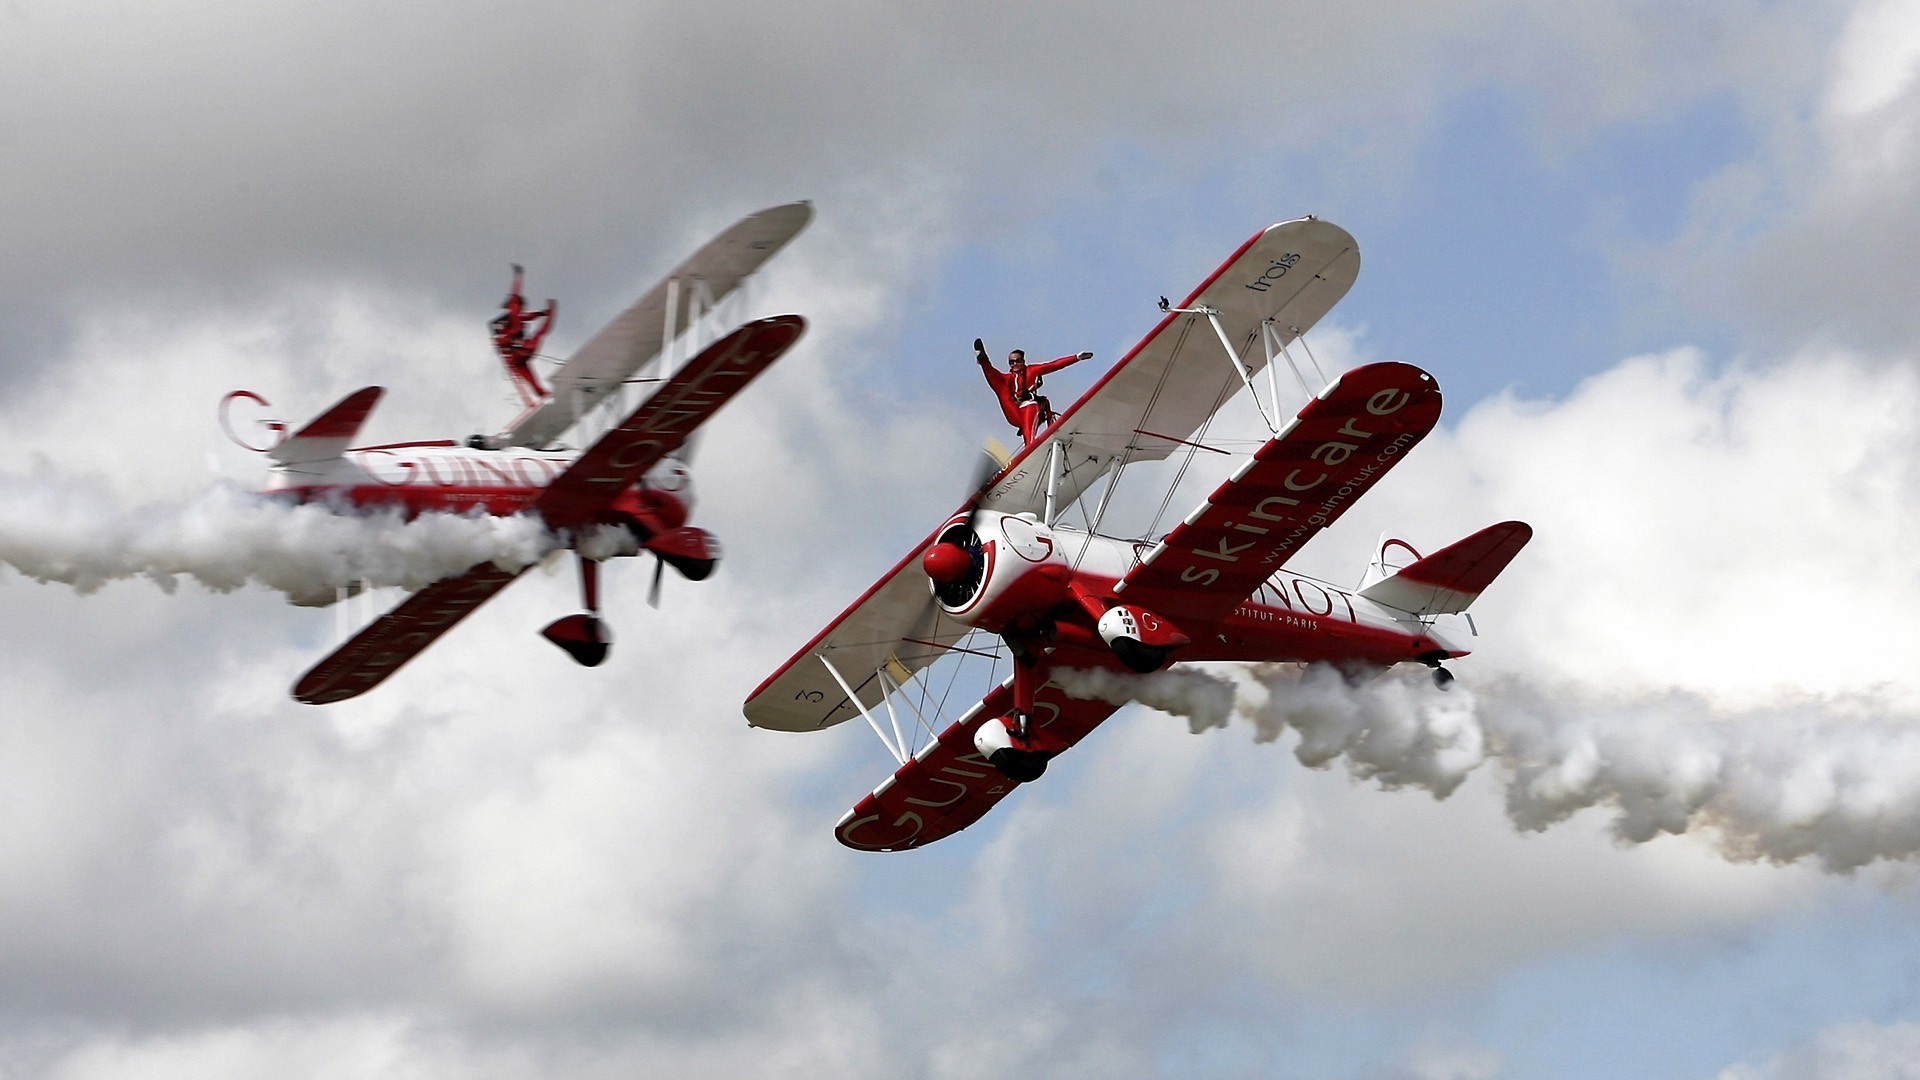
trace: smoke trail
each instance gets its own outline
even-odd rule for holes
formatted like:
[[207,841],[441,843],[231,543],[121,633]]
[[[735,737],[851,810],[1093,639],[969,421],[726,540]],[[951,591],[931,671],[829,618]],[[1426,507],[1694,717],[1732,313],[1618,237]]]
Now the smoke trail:
[[[1666,834],[1700,833],[1730,859],[1787,863],[1814,858],[1828,871],[1845,872],[1875,862],[1920,857],[1920,718],[1874,697],[1804,699],[1730,714],[1698,696],[1680,693],[1622,699],[1510,677],[1438,691],[1423,672],[1397,671],[1352,684],[1330,667],[1265,665],[1247,669],[1257,690],[1236,700],[1232,710],[1250,720],[1260,743],[1295,735],[1294,756],[1305,765],[1323,769],[1342,761],[1353,776],[1390,788],[1414,787],[1444,799],[1488,759],[1497,763],[1508,817],[1520,830],[1541,831],[1589,808],[1607,812],[1611,834],[1624,843],[1641,843]],[[1188,717],[1195,732],[1217,725],[1217,690],[1169,681],[1176,671],[1138,679],[1106,672],[1055,680],[1070,691],[1111,701],[1130,699]],[[1215,688],[1232,689],[1224,679],[1199,675]]]
[[1624,842],[1641,843],[1660,835],[1706,830],[1729,858],[1786,863],[1814,857],[1828,870],[1846,871],[1883,859],[1908,859],[1920,854],[1920,719],[1883,700],[1865,697],[1790,700],[1771,707],[1726,714],[1695,695],[1675,693],[1622,702],[1510,679],[1483,688],[1479,713],[1508,769],[1507,814],[1519,827],[1539,831],[1590,805],[1612,809],[1611,832]]
[[1147,675],[1128,675],[1101,669],[1060,668],[1053,671],[1050,681],[1074,697],[1123,705],[1134,702],[1187,719],[1191,731],[1197,734],[1210,728],[1226,726],[1235,706],[1236,695],[1233,682],[1191,669],[1172,669]]
[[1251,672],[1269,691],[1265,705],[1245,710],[1255,725],[1257,742],[1276,741],[1289,727],[1300,736],[1294,756],[1309,767],[1322,768],[1343,756],[1355,777],[1378,781],[1383,788],[1419,787],[1445,799],[1487,758],[1489,740],[1476,714],[1472,696],[1463,690],[1441,694],[1422,673],[1351,684],[1338,670],[1324,664],[1305,668],[1258,666]]
[[36,581],[69,585],[84,595],[110,582],[145,577],[171,593],[183,577],[222,593],[254,582],[299,598],[330,596],[337,587],[360,581],[415,589],[488,560],[513,569],[535,563],[556,545],[539,519],[435,514],[404,521],[397,512],[343,513],[318,505],[288,505],[223,484],[185,503],[125,509],[98,487],[41,474],[30,479],[0,478],[0,563]]

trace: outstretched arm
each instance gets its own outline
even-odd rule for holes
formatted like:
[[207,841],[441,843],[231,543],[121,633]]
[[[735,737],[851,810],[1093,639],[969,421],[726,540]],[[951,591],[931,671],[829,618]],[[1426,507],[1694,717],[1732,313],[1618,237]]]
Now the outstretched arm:
[[1093,352],[1086,351],[1073,355],[1064,356],[1044,363],[1028,365],[1027,371],[1035,376],[1042,376],[1051,372],[1062,369],[1080,361],[1093,358]]

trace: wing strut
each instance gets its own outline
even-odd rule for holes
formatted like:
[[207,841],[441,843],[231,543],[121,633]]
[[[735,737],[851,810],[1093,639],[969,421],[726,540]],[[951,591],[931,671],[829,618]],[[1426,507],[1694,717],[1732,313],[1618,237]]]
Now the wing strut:
[[[700,338],[708,317],[717,314],[719,307],[706,275],[693,275],[687,279],[687,330],[694,332],[694,340],[690,343],[691,351],[698,352],[705,344]],[[677,361],[677,339],[682,329],[677,322],[683,285],[681,276],[673,276],[666,280],[667,298],[662,345],[657,357],[662,366],[661,377],[669,377],[675,372]],[[736,288],[739,294],[745,294],[747,284],[744,279]]]
[[[1205,315],[1223,347],[1229,360],[1246,388],[1269,431],[1277,435],[1280,426],[1275,416],[1270,414],[1268,407],[1260,401],[1252,376],[1232,344],[1220,318],[1221,312],[1219,308],[1206,305],[1189,308],[1172,308],[1163,297],[1160,310],[1170,313]],[[1278,409],[1277,390],[1271,390],[1270,395],[1274,409]],[[1268,368],[1270,387],[1273,381],[1272,367],[1270,362]],[[1271,359],[1271,346],[1269,346],[1269,359]]]
[[[1275,377],[1275,358],[1284,358],[1295,375],[1304,395],[1311,399],[1318,393],[1308,382],[1301,369],[1286,347],[1282,334],[1272,317],[1262,321],[1263,338],[1266,352],[1270,389],[1277,403],[1277,387],[1274,383]],[[1322,387],[1328,381],[1308,349],[1308,354]],[[1291,331],[1304,347],[1303,333],[1299,327],[1290,327]]]
[[1059,478],[1068,446],[1069,440],[1055,440],[1049,444],[1049,456],[1047,466],[1047,477],[1044,516],[1044,523],[1050,527],[1055,524],[1057,517],[1057,508],[1056,503]]
[[[896,655],[889,655],[885,664],[875,673],[884,684],[893,684],[893,692],[887,695],[887,713],[893,713],[893,694],[899,694],[900,698],[914,713],[914,719],[920,722],[920,728],[926,732],[928,742],[939,742],[942,733],[933,729],[933,724],[927,722],[927,717],[906,691],[906,685],[915,676]],[[920,738],[920,732],[916,731],[913,738]],[[906,744],[900,744],[903,750]]]
[[893,722],[893,739],[889,739],[877,720],[867,708],[842,674],[824,652],[816,654],[829,673],[866,720],[876,735],[898,763],[904,766],[909,759],[904,750],[905,743],[898,726],[897,714],[893,714],[889,703],[890,718]]
[[666,282],[667,304],[665,314],[662,343],[659,356],[663,366],[663,374],[671,374],[674,360],[672,353],[673,342],[678,333],[677,320],[681,279],[677,276],[670,276]]
[[[899,732],[898,719],[893,703],[894,696],[898,695],[903,703],[914,712],[916,718],[929,737],[930,742],[937,741],[938,735],[921,710],[906,692],[906,686],[914,677],[914,673],[908,670],[895,654],[889,654],[886,661],[874,672],[888,695],[883,700],[887,706],[890,718],[893,722],[897,738]],[[906,745],[903,738],[899,744],[901,750],[905,750]]]

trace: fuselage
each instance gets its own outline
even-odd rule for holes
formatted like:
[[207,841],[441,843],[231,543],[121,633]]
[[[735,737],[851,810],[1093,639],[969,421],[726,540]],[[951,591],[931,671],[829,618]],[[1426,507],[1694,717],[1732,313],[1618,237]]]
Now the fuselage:
[[[448,440],[384,445],[348,450],[340,457],[316,463],[279,466],[273,469],[264,493],[309,502],[341,502],[357,508],[397,507],[410,517],[426,512],[479,513],[502,516],[531,510],[546,488],[571,465],[576,455],[570,451],[508,450],[477,450]],[[669,456],[654,466],[625,496],[639,496],[657,508],[670,501],[679,512],[666,514],[682,523],[693,505],[692,477],[685,463]]]
[[[1153,542],[1112,538],[1041,523],[1032,516],[985,512],[975,515],[972,575],[934,594],[944,612],[957,621],[998,634],[1017,633],[1044,626],[1058,649],[1097,657],[1107,652],[1083,596],[1104,603],[1126,600],[1116,585],[1153,550]],[[1466,650],[1433,625],[1360,596],[1356,590],[1282,569],[1224,616],[1199,624],[1189,618],[1173,620],[1191,641],[1173,653],[1175,661],[1357,662],[1384,665],[1430,657],[1464,655]],[[944,538],[967,526],[963,515],[941,530]]]

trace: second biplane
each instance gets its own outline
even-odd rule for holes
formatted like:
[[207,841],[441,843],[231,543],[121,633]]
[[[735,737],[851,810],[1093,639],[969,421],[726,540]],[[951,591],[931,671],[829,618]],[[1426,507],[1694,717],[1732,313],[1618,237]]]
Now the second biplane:
[[[906,850],[964,829],[1114,713],[1118,705],[1070,696],[1052,676],[1067,667],[1147,673],[1184,661],[1330,662],[1351,667],[1425,663],[1443,685],[1452,678],[1441,663],[1464,654],[1473,626],[1462,614],[1530,539],[1528,525],[1504,521],[1423,557],[1403,540],[1383,538],[1359,588],[1347,588],[1284,570],[1290,559],[1401,460],[1437,424],[1442,394],[1430,374],[1403,363],[1368,363],[1314,389],[1288,348],[1347,292],[1360,258],[1351,235],[1332,224],[1309,218],[1275,224],[1250,239],[1180,305],[1161,302],[1165,317],[1141,343],[874,586],[754,691],[743,708],[753,726],[790,731],[816,730],[863,715],[900,764],[896,772],[839,821],[840,842],[860,850]],[[1102,536],[1099,527],[1119,473],[1131,464],[1204,449],[1204,430],[1221,406],[1243,388],[1253,397],[1270,436],[1183,522],[1155,540]],[[978,632],[999,639],[1013,670],[975,706],[910,754],[895,705],[924,670]],[[1284,359],[1309,401],[1283,424],[1277,370]],[[1070,527],[1061,514],[1105,476],[1109,479],[1086,528]]]
[[[396,508],[409,517],[425,513],[534,514],[560,544],[577,554],[584,612],[553,621],[542,633],[582,665],[598,665],[607,655],[611,636],[599,614],[599,567],[602,559],[646,553],[655,556],[654,596],[666,565],[695,581],[710,575],[720,554],[713,536],[687,522],[694,500],[684,447],[694,430],[799,340],[806,322],[794,314],[757,319],[717,338],[676,369],[670,361],[681,337],[702,337],[730,294],[808,224],[812,208],[802,201],[750,214],[704,246],[562,363],[544,388],[523,374],[515,384],[539,388],[523,413],[499,434],[358,447],[350,445],[384,391],[376,386],[354,392],[291,435],[275,421],[255,421],[263,446],[235,432],[228,413],[237,401],[265,405],[259,394],[235,390],[222,404],[221,419],[234,441],[271,459],[266,495],[354,510]],[[419,590],[341,645],[295,683],[293,697],[310,705],[342,701],[372,689],[526,570],[485,562]],[[623,398],[634,373],[661,356],[668,369],[646,399],[626,413]],[[609,425],[583,452],[556,443],[561,434],[603,413]],[[314,607],[333,603],[349,594],[344,590],[291,599]]]

